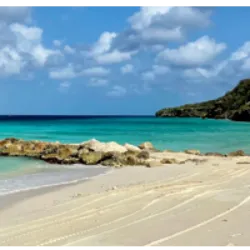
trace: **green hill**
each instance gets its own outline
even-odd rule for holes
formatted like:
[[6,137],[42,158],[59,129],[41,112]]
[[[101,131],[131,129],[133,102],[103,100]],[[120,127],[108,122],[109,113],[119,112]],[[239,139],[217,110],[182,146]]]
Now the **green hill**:
[[214,100],[193,104],[187,104],[182,106],[171,108],[165,108],[160,110],[156,112],[156,117],[199,117],[206,118],[225,119],[229,119],[239,121],[250,121],[250,79],[246,79],[240,81],[238,85],[232,90],[228,92],[223,96]]

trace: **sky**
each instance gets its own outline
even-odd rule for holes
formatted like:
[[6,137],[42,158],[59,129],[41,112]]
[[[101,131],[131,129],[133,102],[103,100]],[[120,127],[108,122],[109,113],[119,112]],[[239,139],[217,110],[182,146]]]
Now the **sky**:
[[248,25],[250,18],[250,7],[242,7],[102,7],[0,7],[0,114],[41,115],[152,115],[161,108],[175,106],[217,98],[233,88],[241,79],[248,78],[250,74],[250,31]]

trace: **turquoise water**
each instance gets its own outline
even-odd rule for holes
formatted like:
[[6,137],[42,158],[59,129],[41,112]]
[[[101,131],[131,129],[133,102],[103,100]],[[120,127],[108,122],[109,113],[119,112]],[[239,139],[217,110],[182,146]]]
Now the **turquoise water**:
[[30,139],[49,141],[58,141],[66,143],[79,143],[94,138],[101,141],[115,141],[122,144],[126,142],[137,145],[145,141],[150,141],[154,144],[156,148],[163,149],[181,150],[193,148],[206,152],[210,151],[227,152],[234,150],[241,149],[245,150],[250,154],[250,123],[246,123],[234,122],[226,120],[205,120],[193,118],[172,118],[138,117],[126,117],[124,118],[100,118],[63,120],[5,121],[0,121],[0,138],[15,137],[29,140]]
[[[246,123],[234,122],[226,120],[205,120],[194,118],[167,118],[167,119],[151,117],[105,117],[101,118],[95,117],[90,118],[78,119],[65,119],[55,120],[51,119],[37,120],[24,120],[0,121],[0,139],[10,137],[14,137],[29,140],[57,141],[65,143],[79,143],[94,138],[101,141],[115,141],[122,144],[127,143],[138,145],[145,141],[150,141],[157,149],[171,149],[177,151],[188,149],[197,149],[203,152],[208,152],[215,151],[225,153],[236,150],[241,149],[250,154],[250,123]],[[86,178],[103,173],[106,169],[67,166],[53,166],[43,162],[24,158],[12,158],[0,157],[0,195],[26,189],[58,184]]]
[[[62,165],[50,165],[42,161],[35,160],[24,158],[2,157],[0,161],[0,196],[28,190],[36,189],[46,187],[74,183],[82,180],[86,180],[100,174],[105,174],[108,169],[101,167],[97,167],[93,166],[89,167],[81,165],[64,166]],[[1,206],[1,199],[0,204]]]

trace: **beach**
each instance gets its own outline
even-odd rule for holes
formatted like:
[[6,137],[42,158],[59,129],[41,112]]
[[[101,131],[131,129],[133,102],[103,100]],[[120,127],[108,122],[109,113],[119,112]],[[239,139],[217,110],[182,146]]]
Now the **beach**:
[[168,153],[180,158],[190,157],[197,159],[183,164],[174,164],[151,168],[137,166],[114,169],[106,174],[94,177],[89,180],[70,185],[34,190],[25,195],[25,192],[16,193],[14,198],[10,195],[5,197],[6,205],[0,210],[0,245],[5,246],[65,246],[103,246],[108,245],[129,246],[133,245],[144,246],[177,245],[192,246],[199,245],[204,246],[213,245],[250,245],[250,228],[248,220],[250,213],[250,172],[249,168],[250,156],[225,157],[209,156],[192,156],[182,153]]

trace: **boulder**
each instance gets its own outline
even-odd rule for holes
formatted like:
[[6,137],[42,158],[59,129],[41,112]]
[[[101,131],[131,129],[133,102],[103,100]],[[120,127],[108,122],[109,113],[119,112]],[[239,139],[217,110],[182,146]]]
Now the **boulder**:
[[103,158],[100,164],[106,166],[111,166],[115,167],[128,166],[140,165],[144,165],[146,163],[141,159],[139,159],[135,153],[130,151],[128,151],[124,153],[115,152],[111,152],[105,153]]
[[232,157],[237,156],[245,156],[245,152],[242,150],[236,150],[238,151],[231,152],[227,155],[230,156],[234,156]]
[[139,153],[138,153],[137,157],[140,159],[146,159],[144,160],[149,159],[150,155],[150,154],[147,150],[143,150]]
[[80,145],[81,148],[86,148],[92,151],[99,152],[118,152],[122,153],[127,151],[127,149],[123,146],[115,142],[111,142],[105,143],[100,142],[94,139],[91,140]]
[[191,150],[187,150],[183,151],[187,154],[198,155],[200,155],[201,154],[199,150],[189,149]]
[[173,158],[165,158],[161,160],[161,163],[164,164],[176,164],[181,163],[179,161]]
[[155,150],[155,149],[152,144],[151,142],[145,142],[141,144],[138,146],[138,147],[143,150]]
[[102,152],[89,152],[87,153],[82,153],[79,157],[81,162],[87,165],[95,165],[100,163],[100,162],[104,157],[104,153]]
[[138,147],[127,143],[123,145],[125,146],[124,147],[129,151],[135,152],[139,152],[142,150]]
[[42,154],[41,159],[49,163],[58,164],[59,164],[63,163],[63,159],[58,156],[57,154],[45,154],[47,155],[43,155]]
[[223,157],[227,157],[225,156],[227,155],[216,152],[210,152],[203,154],[206,156],[214,156]]
[[116,152],[123,153],[127,151],[127,149],[123,146],[115,142],[107,142],[109,143],[104,143],[104,147],[103,152]]

